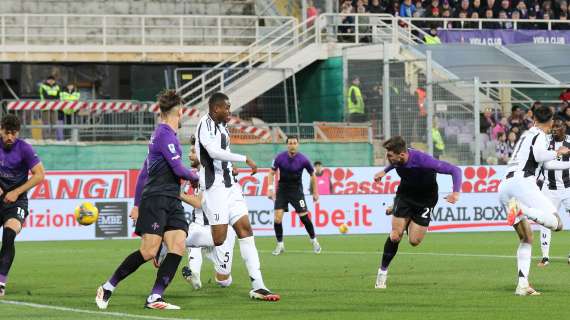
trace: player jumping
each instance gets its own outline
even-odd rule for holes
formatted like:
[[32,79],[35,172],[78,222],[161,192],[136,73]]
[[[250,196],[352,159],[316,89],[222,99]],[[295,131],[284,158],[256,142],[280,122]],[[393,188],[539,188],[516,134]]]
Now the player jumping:
[[380,289],[386,288],[386,284],[389,264],[396,255],[400,241],[405,230],[407,230],[410,244],[415,247],[421,243],[428,229],[433,210],[438,200],[438,187],[436,179],[437,173],[452,175],[453,185],[453,192],[445,198],[450,204],[458,202],[462,176],[460,168],[443,161],[437,160],[425,153],[412,149],[406,148],[406,143],[402,137],[397,136],[391,138],[383,143],[383,147],[387,150],[387,158],[390,164],[383,170],[377,173],[374,178],[378,183],[390,170],[395,169],[402,180],[396,193],[392,210],[392,229],[389,236],[385,242],[381,265],[378,271],[375,288]]
[[[288,205],[290,204],[294,207],[310,238],[315,254],[321,253],[321,247],[316,238],[313,224],[309,217],[304,195],[302,181],[302,174],[304,169],[311,177],[311,187],[313,199],[315,203],[319,200],[319,196],[314,169],[309,160],[304,154],[298,152],[299,142],[298,137],[289,137],[286,139],[288,151],[279,153],[273,161],[271,171],[268,176],[268,182],[269,188],[268,197],[275,201],[275,205],[274,228],[277,241],[277,245],[272,255],[280,255],[285,249],[283,239],[283,227],[282,225],[283,213],[288,211]],[[274,183],[274,176],[278,170],[279,176],[277,193],[275,196]]]
[[[0,252],[0,297],[4,296],[5,292],[8,274],[15,257],[15,239],[21,230],[28,213],[28,204],[27,191],[34,187],[44,179],[44,168],[32,146],[18,138],[21,126],[19,118],[12,114],[7,114],[2,119],[0,124],[0,223],[3,228],[2,245]],[[31,170],[32,176],[28,179],[28,174]]]
[[141,265],[155,257],[163,240],[167,245],[169,252],[158,269],[155,283],[145,303],[145,308],[156,309],[181,309],[177,306],[166,302],[161,298],[165,290],[172,280],[184,253],[188,224],[183,207],[179,198],[180,190],[180,179],[191,181],[197,181],[198,177],[190,170],[184,167],[182,163],[181,147],[177,137],[177,133],[182,113],[182,99],[172,90],[168,90],[159,95],[158,102],[160,113],[161,123],[155,130],[149,144],[149,153],[142,171],[147,171],[148,177],[143,190],[140,202],[139,214],[136,224],[135,233],[142,237],[140,248],[129,255],[116,270],[109,280],[97,289],[96,300],[97,306],[101,309],[106,309],[113,291],[120,282],[138,269]]
[[564,164],[553,160],[560,156],[566,156],[570,154],[570,148],[562,146],[556,150],[548,150],[548,144],[546,134],[552,126],[552,112],[547,106],[540,106],[535,109],[533,113],[534,126],[524,132],[515,146],[514,152],[508,164],[507,172],[499,187],[499,197],[501,204],[508,207],[507,223],[513,226],[519,236],[520,241],[517,253],[518,283],[515,292],[518,296],[535,295],[541,295],[531,287],[528,280],[531,261],[531,251],[533,238],[530,224],[527,218],[554,231],[562,230],[562,224],[556,208],[548,198],[542,193],[537,185],[536,173],[542,163],[545,169],[562,169]]

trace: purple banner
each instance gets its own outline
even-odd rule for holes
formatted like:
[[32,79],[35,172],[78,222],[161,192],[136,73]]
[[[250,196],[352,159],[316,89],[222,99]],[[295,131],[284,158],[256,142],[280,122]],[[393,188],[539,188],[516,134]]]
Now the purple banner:
[[438,34],[443,43],[463,43],[477,45],[504,45],[522,43],[549,44],[570,44],[570,31],[566,30],[565,31],[557,30],[550,31],[546,30],[496,30],[488,29],[486,30],[439,30]]

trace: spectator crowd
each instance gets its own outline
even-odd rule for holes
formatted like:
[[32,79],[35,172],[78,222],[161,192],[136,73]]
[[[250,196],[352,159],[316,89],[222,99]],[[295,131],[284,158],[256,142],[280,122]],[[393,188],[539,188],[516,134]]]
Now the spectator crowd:
[[[376,14],[385,13],[396,16],[407,17],[481,19],[528,20],[516,24],[518,29],[547,29],[547,24],[535,23],[531,20],[568,20],[570,5],[567,0],[432,0],[340,0],[340,13],[372,13]],[[496,21],[482,22],[482,27],[486,29],[514,29],[514,24],[509,21],[502,22]],[[448,28],[478,28],[478,22],[460,21],[446,22]],[[443,22],[432,22],[428,25],[417,25],[420,27],[427,28],[436,27],[434,28],[444,27]],[[570,29],[570,24],[555,24],[552,29]],[[353,23],[349,16],[343,23]]]
[[[532,115],[532,110],[542,104],[538,100],[531,108],[527,110],[517,105],[513,106],[510,115],[504,115],[498,112],[494,112],[491,108],[487,108],[484,112],[480,114],[480,131],[482,139],[482,163],[505,165],[513,153],[515,146],[523,132],[533,126]],[[559,119],[566,122],[570,135],[570,110],[569,99],[563,100],[570,97],[570,89],[560,95],[562,102],[558,105],[551,105],[550,107],[555,115],[555,119]]]

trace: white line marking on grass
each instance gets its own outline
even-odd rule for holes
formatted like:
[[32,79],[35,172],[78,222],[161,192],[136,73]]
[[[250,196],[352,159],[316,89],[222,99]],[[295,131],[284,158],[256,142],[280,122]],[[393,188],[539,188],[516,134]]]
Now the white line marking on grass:
[[78,313],[89,314],[100,316],[118,317],[127,318],[139,319],[162,320],[170,320],[177,319],[181,320],[186,319],[191,320],[188,318],[171,318],[152,316],[138,315],[125,313],[115,312],[95,311],[64,307],[32,303],[18,301],[6,300],[0,299],[0,304],[4,304],[22,306],[41,309],[47,309],[61,311]]
[[[398,255],[409,255],[432,256],[438,256],[461,257],[487,258],[491,258],[510,259],[517,257],[514,255],[502,255],[480,254],[449,253],[427,252],[398,252]],[[383,253],[379,251],[326,251],[322,250],[321,254],[344,255],[379,255]],[[287,253],[315,254],[312,250],[286,250],[286,254]],[[549,260],[566,260],[570,257],[551,256]],[[259,250],[259,252],[264,253],[271,253],[272,251],[263,250]],[[537,259],[541,259],[543,256],[534,256],[531,258]]]

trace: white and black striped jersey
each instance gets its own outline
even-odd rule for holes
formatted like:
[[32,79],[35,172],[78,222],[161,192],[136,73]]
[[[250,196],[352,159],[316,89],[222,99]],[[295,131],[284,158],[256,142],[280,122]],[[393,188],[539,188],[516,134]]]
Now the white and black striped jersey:
[[538,170],[541,163],[556,159],[556,151],[548,149],[549,145],[546,135],[542,130],[536,127],[532,127],[523,133],[516,145],[512,156],[508,163],[507,175],[522,171],[524,177],[535,176],[539,174]]
[[207,114],[201,118],[196,130],[196,142],[195,146],[197,155],[201,165],[200,172],[200,186],[204,191],[215,185],[223,185],[227,188],[231,187],[234,182],[232,175],[232,162],[246,162],[246,157],[242,155],[231,153],[230,148],[230,135],[224,123],[217,123]]
[[[541,176],[541,180],[543,180],[542,188],[553,190],[562,190],[570,188],[570,169],[556,170],[543,168]],[[547,139],[549,142],[548,150],[558,150],[561,146],[570,147],[570,136],[566,135],[564,141],[555,141],[551,135],[547,135]],[[561,156],[556,160],[566,162],[570,161],[570,156]]]

